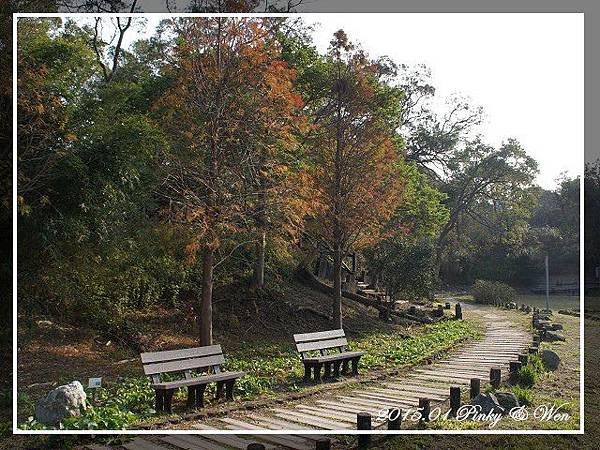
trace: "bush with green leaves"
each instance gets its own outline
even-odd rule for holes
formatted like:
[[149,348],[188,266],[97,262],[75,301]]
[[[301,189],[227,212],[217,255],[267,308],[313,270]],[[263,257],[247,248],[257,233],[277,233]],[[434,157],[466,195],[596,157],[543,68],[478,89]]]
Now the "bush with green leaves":
[[516,385],[511,388],[512,393],[515,395],[520,405],[525,406],[532,404],[533,400],[533,394],[531,390],[522,386]]
[[476,280],[471,290],[471,293],[474,299],[477,303],[490,304],[494,304],[494,305],[512,302],[516,299],[516,291],[510,286],[502,282],[485,280]]
[[528,388],[533,386],[540,378],[545,372],[545,368],[541,359],[538,355],[531,355],[528,359],[528,363],[518,371],[518,383],[522,386]]

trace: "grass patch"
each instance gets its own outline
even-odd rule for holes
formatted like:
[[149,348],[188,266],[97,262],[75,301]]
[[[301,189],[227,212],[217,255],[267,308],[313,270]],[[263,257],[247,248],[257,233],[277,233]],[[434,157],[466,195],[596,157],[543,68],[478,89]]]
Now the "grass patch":
[[512,393],[516,396],[520,405],[530,406],[533,402],[533,394],[531,390],[517,385],[511,388]]
[[[416,334],[408,338],[396,332],[381,332],[364,336],[349,343],[351,349],[366,351],[365,355],[361,358],[360,367],[363,373],[376,369],[395,369],[414,364],[436,354],[449,349],[461,341],[479,336],[479,331],[474,323],[467,321],[443,321],[420,327]],[[250,345],[228,358],[225,366],[227,370],[248,372],[246,376],[236,381],[235,394],[239,400],[252,400],[262,397],[272,397],[282,392],[298,391],[307,387],[302,383],[303,367],[294,346],[287,344]],[[80,417],[66,419],[59,428],[70,429],[125,429],[144,422],[154,416],[154,392],[147,377],[130,377],[119,382],[97,389],[93,396],[88,391],[88,399],[92,406]],[[19,427],[26,429],[46,429],[31,417]],[[215,388],[212,384],[207,387],[205,396],[206,404],[210,406]],[[24,397],[20,405],[33,412],[33,404]],[[175,393],[175,399],[183,399],[187,394],[184,388]]]
[[520,386],[527,388],[531,388],[541,377],[545,372],[544,368],[543,363],[538,355],[530,355],[527,365],[521,368],[518,372],[518,382]]

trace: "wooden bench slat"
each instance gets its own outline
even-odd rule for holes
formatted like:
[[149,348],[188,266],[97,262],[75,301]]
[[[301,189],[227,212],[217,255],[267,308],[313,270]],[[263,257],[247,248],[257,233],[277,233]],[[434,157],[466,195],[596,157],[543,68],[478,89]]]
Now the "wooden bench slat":
[[356,357],[361,356],[365,354],[365,352],[359,352],[348,351],[324,356],[308,357],[304,358],[303,362],[328,362],[332,361],[350,359]]
[[304,352],[317,350],[328,349],[345,346],[349,345],[348,344],[347,340],[344,336],[343,338],[338,338],[320,341],[316,341],[296,344],[298,352]]
[[222,373],[203,376],[194,378],[177,380],[157,383],[152,385],[154,388],[161,389],[174,389],[180,387],[195,385],[206,384],[218,381],[225,381],[239,378],[245,375],[245,372],[222,372]]
[[156,363],[148,364],[144,365],[144,374],[149,375],[160,373],[165,373],[179,371],[183,372],[187,369],[196,369],[213,366],[214,365],[222,365],[225,361],[223,354],[205,357],[179,360]]
[[209,346],[190,348],[184,349],[142,353],[140,356],[143,364],[162,362],[180,359],[194,358],[222,354],[221,346],[217,344]]
[[337,330],[332,330],[320,332],[306,333],[298,334],[294,334],[294,339],[296,343],[310,342],[315,341],[331,339],[341,337],[345,337],[344,329],[335,329]]

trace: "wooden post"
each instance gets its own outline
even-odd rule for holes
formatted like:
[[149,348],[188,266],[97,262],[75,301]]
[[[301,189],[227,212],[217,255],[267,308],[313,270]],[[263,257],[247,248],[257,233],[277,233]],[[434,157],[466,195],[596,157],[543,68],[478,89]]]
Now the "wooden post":
[[316,441],[315,450],[331,450],[331,442],[329,438],[320,438]]
[[235,379],[231,380],[229,380],[225,382],[226,399],[230,401],[234,401],[234,389]]
[[458,320],[462,320],[462,308],[459,302],[455,306],[455,319]]
[[451,415],[454,417],[457,413],[461,406],[461,391],[459,386],[453,386],[451,387],[450,388],[450,403]]
[[430,411],[431,411],[430,406],[430,399],[428,398],[419,398],[419,405],[418,407],[421,412],[421,421],[429,421]]
[[500,385],[501,381],[501,369],[499,368],[490,368],[490,384],[491,384],[493,388],[497,389]]
[[528,352],[530,354],[536,354],[538,351],[538,349],[539,348],[531,346],[533,347],[529,347]]
[[470,399],[474,399],[476,397],[480,394],[480,388],[481,384],[479,378],[471,378],[470,381]]
[[247,445],[247,450],[264,450],[266,449],[265,445],[264,445],[260,443],[251,443]]
[[518,377],[518,372],[521,368],[522,365],[520,361],[510,361],[509,364],[509,368],[510,380],[513,384],[517,381]]
[[[357,430],[371,430],[371,414],[367,412],[358,412],[357,415]],[[358,447],[362,449],[367,448],[371,442],[371,438],[370,434],[358,434]]]
[[546,310],[549,310],[549,266],[548,255],[546,255],[545,258],[545,269],[546,289]]
[[401,428],[402,414],[402,410],[398,408],[392,408],[388,410],[388,430],[400,430]]
[[518,356],[518,358],[522,365],[523,366],[527,365],[528,361],[528,354],[524,353]]
[[155,392],[155,408],[157,412],[160,412],[164,411],[164,390],[156,389]]

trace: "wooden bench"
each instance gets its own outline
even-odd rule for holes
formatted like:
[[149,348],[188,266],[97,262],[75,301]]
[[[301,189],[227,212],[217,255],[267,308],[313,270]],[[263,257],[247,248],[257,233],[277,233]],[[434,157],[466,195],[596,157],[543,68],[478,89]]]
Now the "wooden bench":
[[[221,366],[225,360],[220,344],[186,349],[146,353],[140,354],[145,374],[151,377],[152,383],[156,396],[156,411],[172,412],[171,403],[175,389],[186,387],[188,391],[187,406],[192,407],[204,407],[204,392],[208,383],[216,382],[216,399],[221,398],[225,387],[227,400],[233,400],[233,391],[235,380],[246,374],[242,372],[232,372],[222,371]],[[171,381],[161,381],[161,375],[175,372],[182,373],[184,378]],[[192,374],[193,370],[197,374]]]
[[[360,358],[365,352],[348,351],[347,347],[348,343],[343,329],[320,332],[299,334],[294,335],[297,350],[301,355],[305,370],[304,381],[310,381],[311,377],[311,368],[314,373],[314,379],[317,383],[321,381],[321,368],[324,367],[324,378],[339,377],[340,373],[340,365],[342,368],[342,374],[347,374],[349,362],[352,364],[352,374],[358,375],[358,363]],[[311,355],[318,352],[317,356]],[[333,366],[333,376],[331,371]]]

